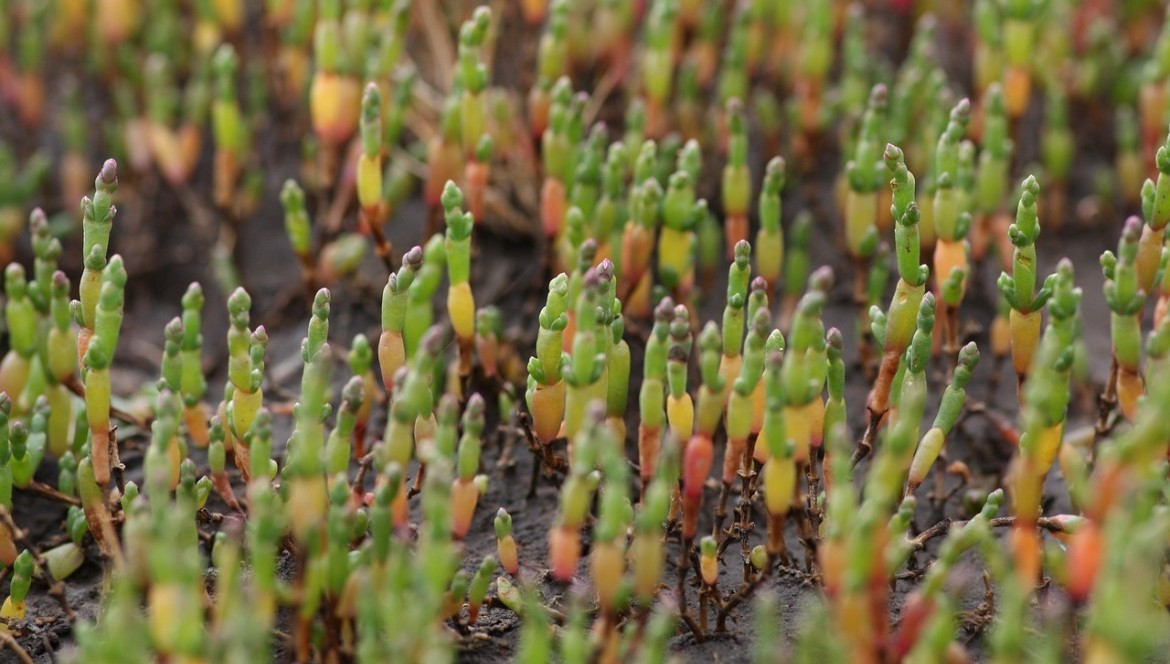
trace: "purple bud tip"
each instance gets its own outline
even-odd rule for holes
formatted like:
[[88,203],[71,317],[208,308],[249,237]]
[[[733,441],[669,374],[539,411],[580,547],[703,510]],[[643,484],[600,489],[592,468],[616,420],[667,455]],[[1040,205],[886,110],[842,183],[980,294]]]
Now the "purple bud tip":
[[103,165],[100,174],[100,178],[106,183],[114,183],[117,179],[117,162],[113,159],[107,159]]
[[829,266],[825,265],[817,269],[812,275],[809,282],[816,288],[820,290],[827,290],[832,285],[834,278],[833,269]]
[[840,349],[843,345],[843,336],[840,330],[835,327],[831,327],[826,334],[826,340],[829,345],[835,348]]
[[433,325],[425,334],[422,340],[422,347],[428,354],[435,355],[442,351],[445,344],[441,328]]

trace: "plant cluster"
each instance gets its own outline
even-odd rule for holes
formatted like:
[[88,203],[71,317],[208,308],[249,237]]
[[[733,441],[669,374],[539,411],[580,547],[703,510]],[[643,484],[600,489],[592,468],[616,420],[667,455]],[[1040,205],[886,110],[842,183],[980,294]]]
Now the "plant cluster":
[[[386,0],[160,0],[17,0],[0,9],[0,100],[25,133],[50,132],[52,149],[0,141],[0,227],[5,343],[0,369],[0,561],[10,589],[0,609],[0,642],[26,660],[44,621],[68,627],[68,662],[448,661],[489,641],[504,619],[519,662],[658,661],[736,632],[751,636],[758,661],[909,662],[1146,661],[1170,643],[1170,226],[1170,13],[1154,1],[1001,0],[893,2],[890,7],[755,0],[526,0],[520,4]],[[124,395],[125,345],[130,262],[118,254],[120,213],[163,192],[179,199],[209,265],[209,287],[191,282],[161,334],[161,357],[148,385]],[[270,333],[246,287],[242,244],[278,197],[284,231],[264,240],[288,246],[301,277],[286,305],[309,312],[298,358],[270,357]],[[1100,261],[1111,360],[1092,413],[1076,397],[1094,391],[1087,338],[1106,331],[1068,258],[1055,262],[1071,216],[1096,203],[1102,220],[1132,213]],[[521,229],[545,259],[525,317],[482,286],[493,265],[484,240]],[[301,154],[297,177],[272,190],[259,156],[273,137],[269,122],[290,126]],[[367,300],[381,315],[346,341],[329,314],[337,296]],[[100,607],[91,621],[75,616],[68,584],[86,565],[101,570]],[[62,531],[42,540],[21,509],[23,493],[64,505]],[[1114,163],[1093,164],[1072,126],[1116,127]],[[971,88],[939,65],[952,34],[970,31]],[[906,56],[895,63],[872,36],[880,20],[907,28]],[[205,351],[207,308],[227,310],[222,358]],[[536,43],[532,75],[503,67],[528,32]],[[777,590],[804,596],[792,626],[778,616]],[[54,59],[80,78],[51,93]],[[94,144],[110,155],[89,187]],[[1016,148],[1031,145],[1040,163],[1025,166]],[[1007,361],[1016,380],[995,400]],[[1092,199],[1077,196],[1087,179],[1101,181]],[[529,492],[513,514],[496,503]]]

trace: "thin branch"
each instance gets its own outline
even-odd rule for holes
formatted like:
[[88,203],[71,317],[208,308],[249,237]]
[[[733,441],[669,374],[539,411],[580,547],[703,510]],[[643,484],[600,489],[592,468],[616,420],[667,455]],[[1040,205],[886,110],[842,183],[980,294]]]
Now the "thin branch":
[[48,485],[38,481],[32,481],[26,488],[31,491],[49,499],[70,504],[68,505],[80,506],[81,502],[78,498],[67,495]]
[[35,662],[29,654],[7,630],[0,631],[0,640],[6,648],[12,650],[23,664],[35,664]]
[[[970,521],[964,520],[944,519],[909,540],[914,552],[922,551],[925,547],[927,542],[948,533],[952,526],[960,528]],[[1066,526],[1058,517],[1042,517],[1036,520],[1036,526],[1053,533],[1068,533]],[[989,519],[989,525],[996,528],[1013,526],[1016,521],[1016,516],[1006,516]]]

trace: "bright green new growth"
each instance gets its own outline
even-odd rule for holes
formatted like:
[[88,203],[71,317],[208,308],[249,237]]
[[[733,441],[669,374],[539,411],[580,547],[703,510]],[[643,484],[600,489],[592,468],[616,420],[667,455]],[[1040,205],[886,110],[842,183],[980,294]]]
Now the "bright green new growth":
[[466,283],[470,277],[470,238],[474,220],[470,212],[464,212],[462,208],[464,201],[462,192],[454,182],[448,181],[443,190],[442,203],[445,211],[446,229],[445,247],[448,276],[452,284]]
[[118,186],[117,165],[113,160],[106,160],[95,182],[95,194],[91,200],[88,196],[82,200],[83,230],[82,255],[85,259],[85,271],[80,288],[80,303],[82,327],[93,329],[95,324],[95,314],[100,294],[100,275],[106,266],[106,256],[108,249],[108,244],[116,209],[113,205],[113,195]]
[[888,98],[888,91],[884,85],[879,84],[874,86],[870,93],[866,110],[862,120],[860,132],[853,157],[845,166],[845,171],[850,187],[857,192],[875,192],[881,185],[881,179],[878,167],[882,158],[880,151],[880,135]]
[[177,392],[181,381],[182,363],[180,354],[183,335],[183,331],[181,318],[175,317],[167,325],[164,330],[164,351],[160,369],[161,377],[167,388]]
[[233,47],[229,44],[223,44],[215,52],[212,65],[215,72],[217,93],[212,108],[212,121],[216,146],[241,157],[247,145],[247,125],[244,121],[236,99],[235,86],[238,64],[238,58]]
[[764,179],[758,202],[760,228],[756,238],[756,266],[758,271],[774,281],[780,278],[784,255],[784,238],[781,226],[781,192],[785,185],[785,160],[778,156],[771,159],[766,166]]
[[1039,193],[1039,186],[1035,177],[1030,176],[1024,180],[1015,223],[1009,227],[1009,238],[1015,247],[1012,273],[1003,272],[997,281],[997,285],[1001,293],[1013,309],[1025,313],[1036,311],[1043,307],[1051,292],[1051,284],[1047,281],[1037,293],[1037,260],[1035,243],[1041,232],[1037,212],[1037,204]]
[[189,408],[196,406],[206,394],[207,385],[202,366],[202,318],[201,314],[205,301],[201,286],[197,282],[190,284],[182,299],[183,312],[182,316],[181,365],[181,373],[178,388],[185,404]]
[[[1022,419],[1024,432],[1021,437],[1021,449],[1033,450],[1038,430],[1064,422],[1071,397],[1069,379],[1074,359],[1079,307],[1082,297],[1081,289],[1076,287],[1072,263],[1066,258],[1060,261],[1055,272],[1049,279],[1052,294],[1048,303],[1049,323],[1042,337],[1025,394],[1025,408]],[[1140,337],[1134,341],[1140,349]]]
[[964,98],[952,109],[945,129],[939,137],[935,155],[935,170],[934,223],[939,239],[951,242],[961,239],[966,234],[961,229],[960,214],[964,211],[959,202],[960,192],[955,190],[960,187],[959,176],[961,166],[960,145],[970,117],[970,102]]
[[751,246],[746,240],[742,240],[735,245],[734,253],[735,257],[729,269],[726,305],[724,309],[721,331],[723,335],[723,355],[736,358],[740,353],[744,328],[744,316],[747,300],[750,272]]
[[980,212],[990,214],[1000,207],[1004,198],[1013,144],[1010,138],[1002,88],[998,82],[993,84],[987,89],[985,105],[982,150],[980,154],[976,176],[977,207]]
[[295,254],[299,257],[310,257],[312,238],[312,232],[310,219],[304,205],[305,199],[303,190],[296,181],[290,179],[285,181],[280,194],[280,199],[285,213],[285,229]]
[[383,135],[381,94],[377,85],[371,81],[363,92],[359,125],[360,129],[360,138],[363,154],[368,158],[372,159],[378,156],[381,150]]
[[925,283],[928,273],[928,268],[920,263],[919,212],[915,198],[915,179],[906,166],[903,151],[894,145],[887,145],[884,155],[886,165],[892,175],[891,186],[893,191],[891,213],[896,223],[895,232],[896,255],[899,276],[908,286],[917,287]]
[[7,299],[5,306],[5,319],[10,337],[9,343],[12,350],[26,358],[31,358],[36,351],[38,345],[36,312],[33,304],[29,297],[29,287],[24,269],[19,263],[12,263],[5,269],[5,292]]
[[381,304],[381,326],[384,331],[395,332],[401,334],[405,328],[408,307],[409,291],[423,264],[424,258],[423,250],[416,245],[404,254],[398,271],[390,275],[383,290]]

